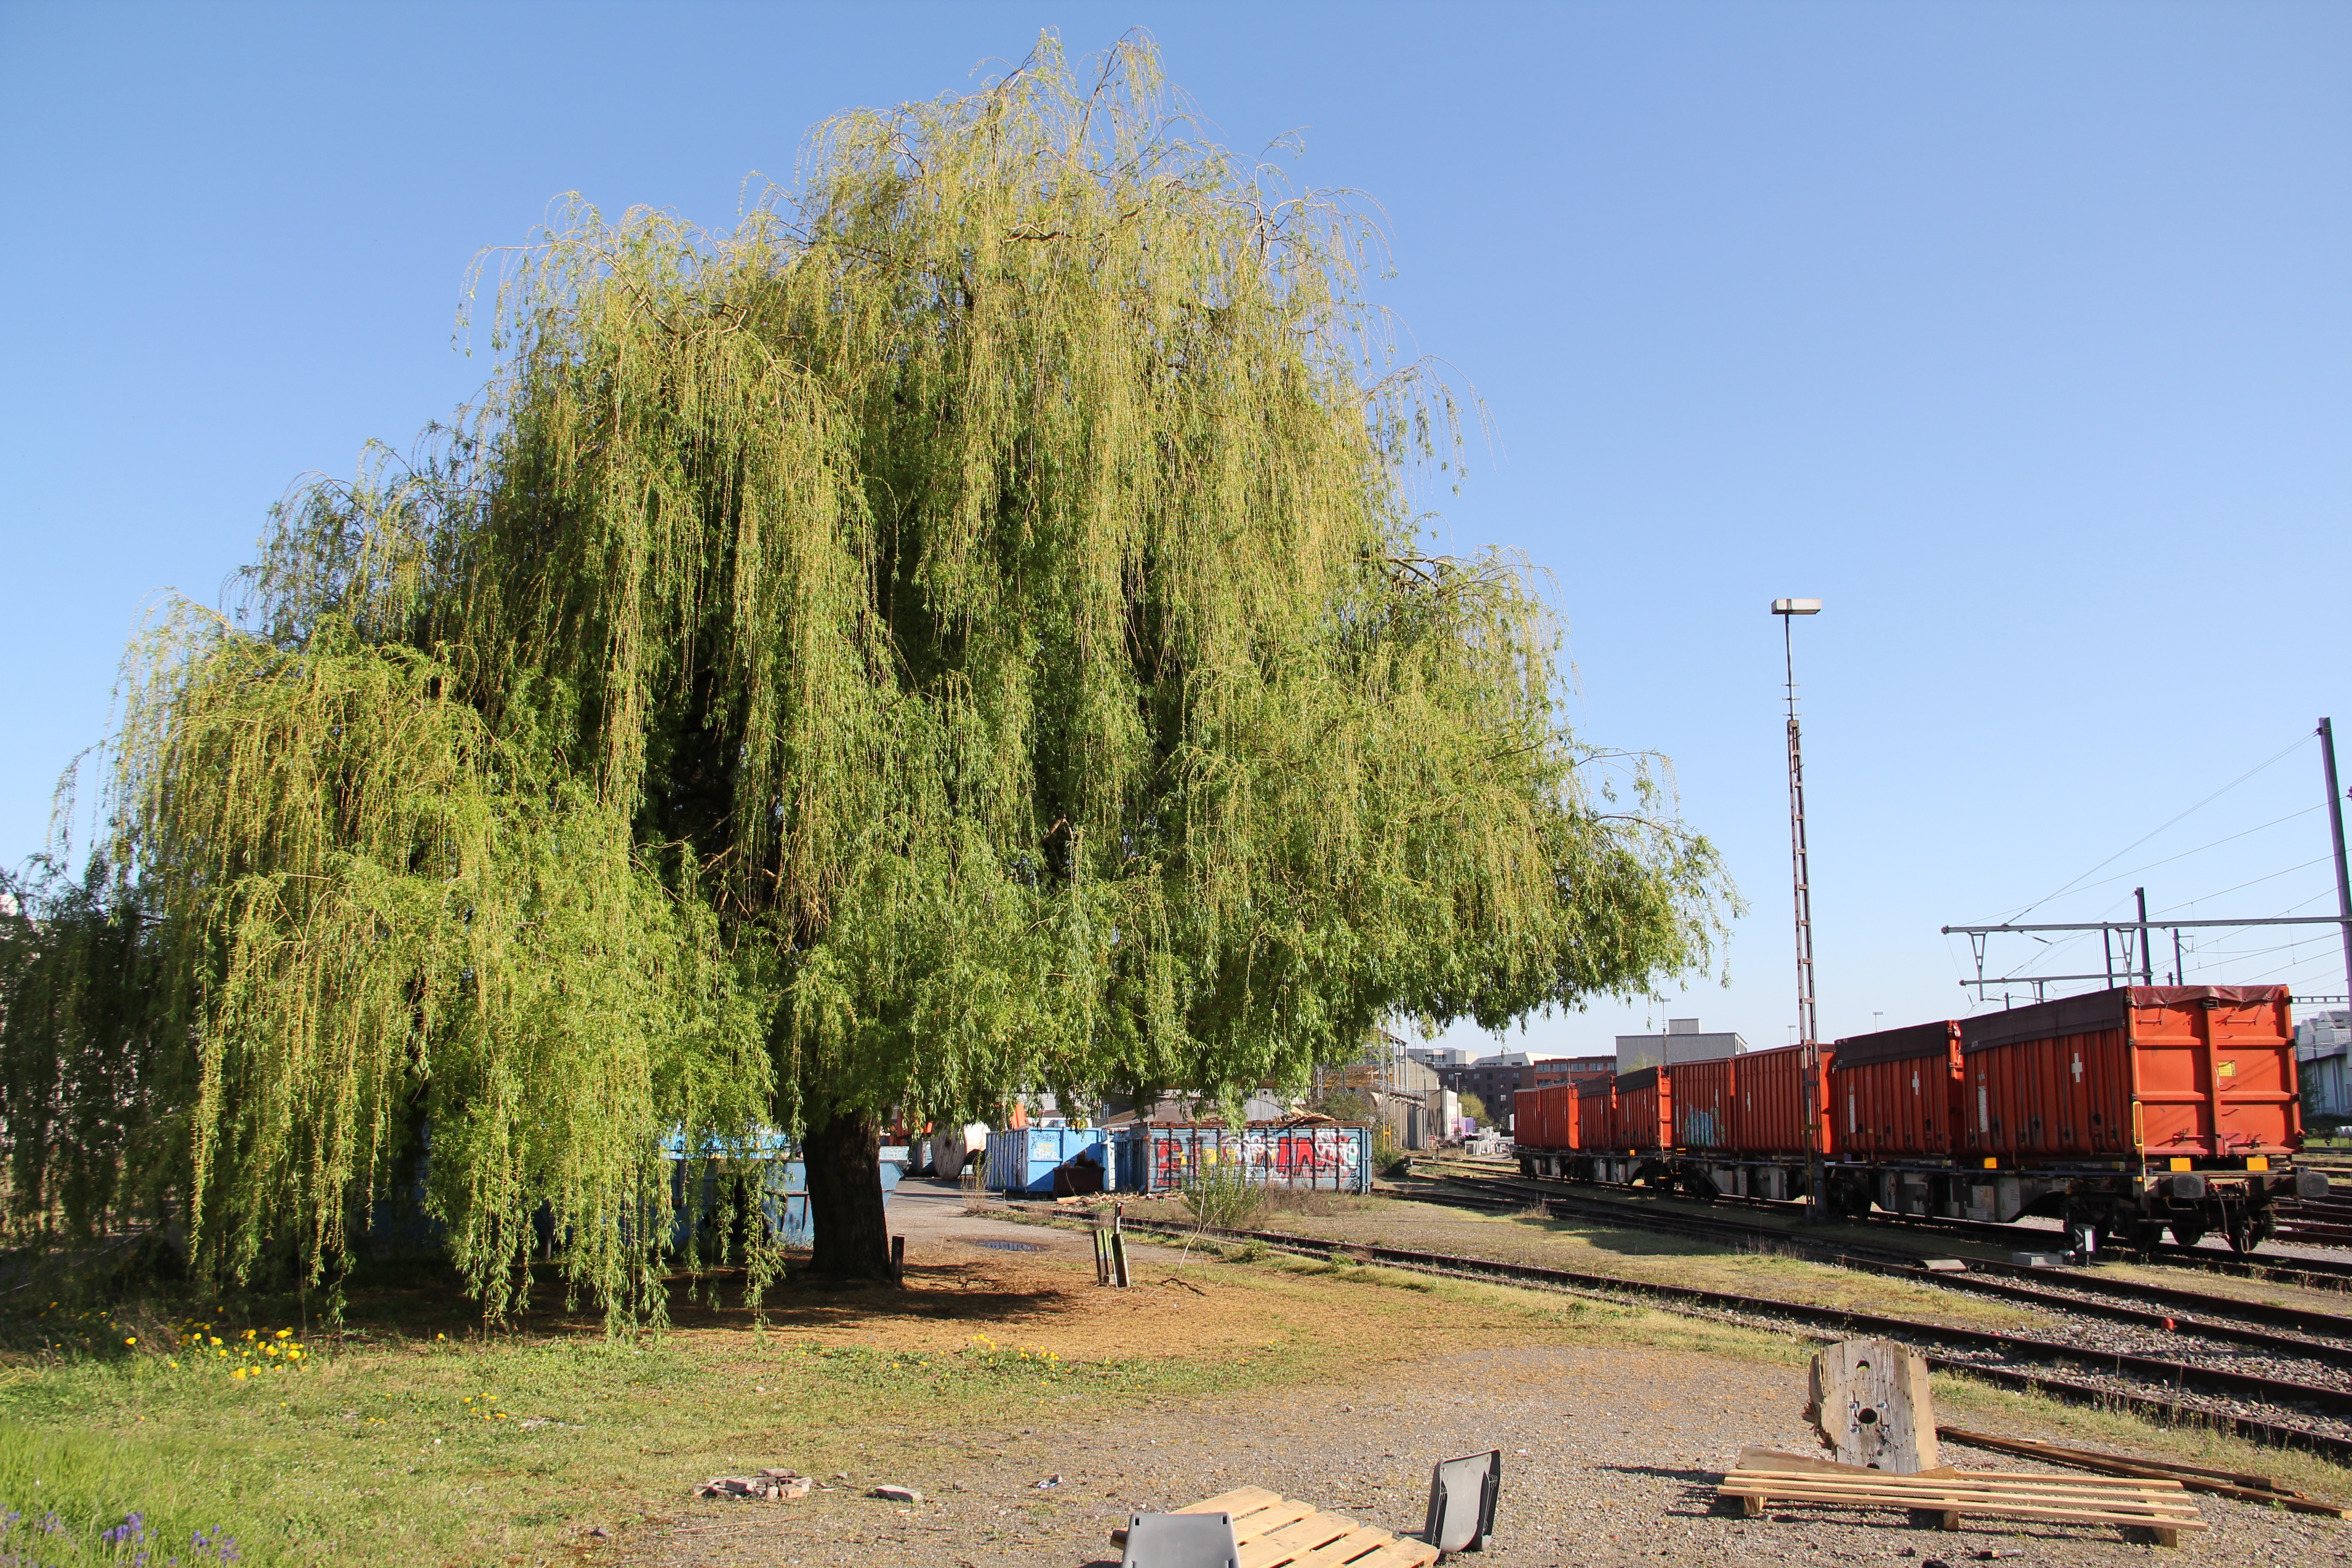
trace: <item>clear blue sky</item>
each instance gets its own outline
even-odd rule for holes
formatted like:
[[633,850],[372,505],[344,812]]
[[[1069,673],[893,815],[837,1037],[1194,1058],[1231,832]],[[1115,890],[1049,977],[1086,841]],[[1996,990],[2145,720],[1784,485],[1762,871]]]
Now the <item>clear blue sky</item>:
[[[10,610],[1,624],[0,861],[40,847],[58,768],[103,732],[121,646],[159,589],[214,600],[289,483],[310,469],[348,475],[370,437],[400,445],[476,388],[486,367],[450,347],[463,271],[480,247],[523,240],[560,192],[727,223],[751,171],[789,179],[802,132],[830,110],[961,89],[982,59],[1020,58],[1046,26],[1083,55],[1140,25],[1230,145],[1302,132],[1302,180],[1363,190],[1385,208],[1400,272],[1380,294],[1486,398],[1496,437],[1445,512],[1454,541],[1522,548],[1556,580],[1587,738],[1671,755],[1690,821],[1718,839],[1752,907],[1730,950],[1731,987],[1531,1024],[1525,1046],[1578,1051],[1673,1013],[1780,1044],[1793,1016],[1776,595],[1821,595],[1828,612],[1801,626],[1824,1033],[1947,1015],[1968,949],[1938,926],[2009,914],[2127,849],[2039,919],[2103,918],[2145,881],[2158,912],[2333,912],[2316,752],[2305,744],[2169,827],[2168,820],[2335,715],[2352,726],[2352,5],[2128,4],[564,5],[0,5],[0,542]],[[2334,942],[2261,933],[2203,943],[2190,977],[2343,989]],[[2100,963],[2018,944],[1993,960],[2062,973]]]

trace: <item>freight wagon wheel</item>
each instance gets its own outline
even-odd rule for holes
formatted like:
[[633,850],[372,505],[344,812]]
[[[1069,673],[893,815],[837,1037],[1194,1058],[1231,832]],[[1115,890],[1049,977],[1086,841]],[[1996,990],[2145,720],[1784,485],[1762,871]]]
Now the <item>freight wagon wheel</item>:
[[2207,1233],[2207,1227],[2202,1224],[2180,1221],[2174,1221],[2170,1227],[2175,1243],[2184,1247],[2195,1247]]
[[2233,1218],[2228,1228],[2227,1237],[2232,1251],[2242,1256],[2251,1255],[2273,1234],[2273,1223],[2267,1212]]

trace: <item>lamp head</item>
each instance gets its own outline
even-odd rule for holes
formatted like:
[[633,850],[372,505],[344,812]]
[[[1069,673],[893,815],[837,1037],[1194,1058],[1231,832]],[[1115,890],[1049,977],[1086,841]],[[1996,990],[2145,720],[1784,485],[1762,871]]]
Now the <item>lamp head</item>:
[[1819,598],[1781,598],[1772,602],[1771,612],[1778,616],[1809,615],[1820,614],[1823,604]]

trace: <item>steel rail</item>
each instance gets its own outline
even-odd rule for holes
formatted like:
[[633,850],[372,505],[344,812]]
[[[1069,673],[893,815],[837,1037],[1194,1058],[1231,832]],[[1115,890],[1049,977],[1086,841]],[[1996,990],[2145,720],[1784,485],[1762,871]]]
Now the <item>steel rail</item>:
[[[1838,1308],[1826,1308],[1495,1259],[1463,1257],[1283,1232],[1192,1226],[1143,1218],[1127,1218],[1126,1228],[1248,1241],[1299,1255],[1373,1262],[1412,1271],[1528,1283],[1585,1295],[1638,1295],[1696,1317],[1720,1311],[1776,1318],[1844,1332],[1855,1331],[2014,1357],[2021,1355],[2074,1363],[2088,1371],[2139,1378],[2154,1384],[2287,1406],[2302,1404],[2352,1417],[2352,1392],[2118,1352],[2092,1352],[2026,1335],[1995,1333]],[[2352,1464],[2352,1438],[2144,1394],[2130,1394],[2064,1378],[1923,1352],[1930,1365],[2013,1388],[2053,1394],[2071,1400],[2127,1408],[2278,1446],[2308,1448],[2341,1464]]]
[[[2322,1259],[2292,1259],[2271,1265],[2238,1258],[2203,1258],[2177,1247],[2134,1255],[2148,1264],[2248,1277],[2335,1292],[2352,1289],[2352,1265]],[[1582,1203],[1591,1214],[1640,1214],[1643,1204],[1664,1200],[1667,1194],[1644,1194],[1624,1188],[1560,1193],[1537,1177],[1446,1176],[1437,1179],[1525,1192],[1562,1202]],[[1946,1226],[1977,1226],[1984,1222],[1949,1221],[1931,1216],[1876,1215],[1852,1224],[1883,1226],[1891,1237],[1907,1232],[1928,1236]],[[1812,1239],[1779,1226],[1739,1227],[1737,1221],[1669,1210],[1672,1218],[1689,1224],[1712,1224],[1761,1237],[1787,1237],[1798,1241]],[[2008,1273],[2019,1278],[2052,1277],[2032,1266],[1970,1258],[1971,1267],[1984,1272]],[[1979,1238],[2010,1248],[2040,1234],[2010,1226],[1993,1226],[2003,1235]],[[1727,1195],[1714,1202],[1735,1204],[1762,1213],[1790,1213],[1789,1205]],[[2222,1303],[2234,1299],[2190,1291],[2177,1293],[2196,1302]],[[2156,1292],[2170,1288],[2133,1286],[2135,1292]],[[1823,1240],[1815,1246],[1844,1246]]]
[[[2267,1260],[2252,1255],[2209,1256],[2196,1249],[2164,1244],[2152,1250],[2130,1249],[2150,1263],[2326,1289],[2352,1290],[2352,1262],[2334,1259],[2288,1258]],[[2011,1248],[2056,1238],[2011,1225],[1927,1215],[1880,1213],[1851,1219],[1848,1223],[1923,1231],[1939,1231]],[[1724,1194],[1708,1203],[1751,1208],[1765,1213],[1802,1214],[1801,1205]],[[1514,1173],[1508,1176],[1481,1174],[1467,1180],[1526,1182],[1538,1181]],[[1630,1189],[1615,1188],[1629,1202],[1666,1194],[1639,1194]]]
[[[1709,1224],[1701,1216],[1668,1216],[1675,1233],[1740,1242],[1765,1239],[1833,1265],[2164,1331],[2199,1336],[2352,1367],[2352,1317],[2158,1286],[2109,1285],[2056,1269],[1967,1259],[1967,1271],[1930,1269],[1916,1256],[1841,1249],[1835,1243],[1727,1222]],[[2077,1290],[2125,1293],[2179,1309],[2171,1314],[2097,1299],[2085,1299],[2033,1283],[2036,1279],[2063,1284]],[[2294,1331],[2285,1334],[2185,1313],[2208,1311],[2253,1320]],[[1620,1218],[1603,1201],[1583,1209],[1578,1217]],[[1650,1228],[1651,1215],[1625,1213],[1623,1222],[1636,1228]],[[2328,1335],[2342,1342],[2331,1343],[2297,1335]],[[1574,1202],[1545,1196],[1547,1205]]]

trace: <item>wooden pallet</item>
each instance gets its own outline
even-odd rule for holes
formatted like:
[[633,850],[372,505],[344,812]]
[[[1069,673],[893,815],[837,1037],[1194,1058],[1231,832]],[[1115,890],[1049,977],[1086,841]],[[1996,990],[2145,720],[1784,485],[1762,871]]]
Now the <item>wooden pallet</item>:
[[1964,1517],[2000,1517],[2042,1521],[2110,1524],[2150,1530],[2159,1545],[2177,1546],[2180,1530],[2203,1531],[2207,1526],[2178,1481],[2133,1478],[2069,1477],[1947,1469],[1931,1474],[1903,1475],[1838,1468],[1769,1469],[1742,1468],[1727,1473],[1717,1489],[1719,1496],[1738,1499],[1747,1516],[1761,1516],[1769,1502],[1907,1510],[1937,1514],[1944,1530],[1958,1530]]
[[[1417,1539],[1401,1536],[1304,1503],[1286,1500],[1263,1488],[1244,1487],[1175,1510],[1181,1514],[1224,1512],[1232,1516],[1239,1552],[1238,1568],[1427,1568],[1440,1556],[1435,1548]],[[1127,1531],[1113,1531],[1111,1543],[1124,1547]]]

